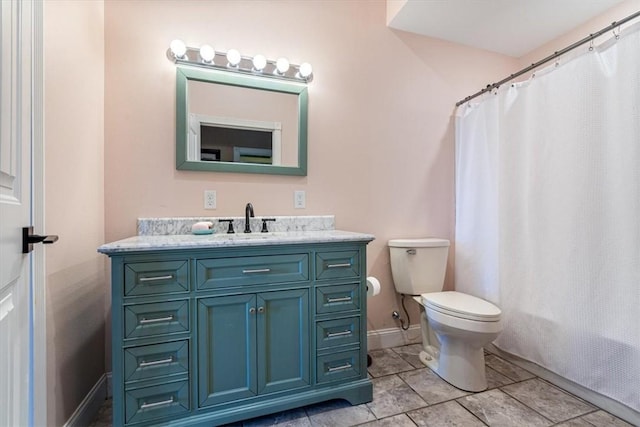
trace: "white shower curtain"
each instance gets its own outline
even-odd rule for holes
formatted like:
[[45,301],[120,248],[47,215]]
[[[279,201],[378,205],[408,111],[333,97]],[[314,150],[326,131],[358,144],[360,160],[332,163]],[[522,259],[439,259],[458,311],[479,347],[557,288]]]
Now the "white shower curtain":
[[487,299],[502,307],[505,330],[494,343],[500,348],[532,362],[640,412],[640,23],[625,30],[619,40],[612,39],[595,48],[568,56],[524,82],[504,87],[476,102],[458,108],[456,124],[456,216],[455,289]]

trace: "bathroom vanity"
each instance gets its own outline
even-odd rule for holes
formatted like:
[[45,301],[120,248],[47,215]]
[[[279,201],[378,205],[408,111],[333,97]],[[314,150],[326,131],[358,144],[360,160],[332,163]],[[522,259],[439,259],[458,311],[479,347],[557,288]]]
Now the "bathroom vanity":
[[333,230],[316,230],[226,235],[142,235],[104,245],[97,250],[111,257],[112,311],[113,423],[125,426],[215,426],[332,399],[346,399],[353,405],[372,401],[372,386],[366,371],[366,246],[374,236]]

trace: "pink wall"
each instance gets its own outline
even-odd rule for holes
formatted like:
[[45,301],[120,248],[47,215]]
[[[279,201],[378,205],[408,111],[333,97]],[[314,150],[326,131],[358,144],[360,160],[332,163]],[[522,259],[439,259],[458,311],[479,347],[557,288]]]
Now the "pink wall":
[[104,6],[102,2],[57,1],[44,3],[44,45],[45,103],[44,107],[45,171],[45,231],[60,235],[60,240],[46,250],[47,338],[48,426],[60,426],[66,422],[105,371],[105,296],[109,289],[105,279],[105,259],[95,251],[104,241],[104,95]]
[[[562,49],[596,32],[610,24],[634,13],[640,11],[640,0],[626,0],[602,14],[592,19],[561,36],[542,46],[530,52],[519,59],[520,66],[525,67],[542,59],[557,51]],[[611,34],[604,34],[602,38],[610,37]],[[630,25],[638,20],[635,20],[625,25]],[[583,45],[584,49],[588,49],[588,45]]]
[[[383,285],[382,295],[369,301],[369,330],[397,327],[390,314],[399,307],[391,279],[387,243],[388,238],[434,236],[452,238],[454,220],[453,133],[454,103],[497,77],[513,71],[518,62],[504,56],[386,28],[386,6],[384,1],[289,1],[267,2],[245,1],[152,1],[138,2],[108,1],[105,6],[105,195],[106,241],[113,241],[136,233],[136,218],[151,216],[241,216],[245,203],[252,201],[258,215],[292,215],[335,214],[338,229],[374,233],[377,239],[368,246],[368,274],[377,276]],[[173,38],[181,38],[191,47],[207,43],[222,51],[235,48],[248,55],[263,54],[271,59],[286,55],[292,63],[311,62],[314,68],[314,80],[309,85],[309,161],[307,177],[289,177],[181,171],[175,170],[175,66],[166,58],[165,51]],[[202,210],[204,189],[217,189],[218,210]],[[307,209],[293,209],[293,190],[307,191]],[[414,309],[413,323],[419,322]]]

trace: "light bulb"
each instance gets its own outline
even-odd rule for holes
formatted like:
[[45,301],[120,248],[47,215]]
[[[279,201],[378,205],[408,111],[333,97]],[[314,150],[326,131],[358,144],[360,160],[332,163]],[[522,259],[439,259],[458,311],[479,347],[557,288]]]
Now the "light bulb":
[[239,64],[241,60],[241,56],[238,50],[234,49],[231,49],[227,52],[226,57],[229,64],[230,65],[234,67],[238,65]]
[[182,40],[176,39],[170,43],[170,49],[173,54],[175,58],[182,58],[185,56],[187,49],[185,44]]
[[288,71],[290,65],[288,59],[283,57],[277,59],[276,64],[276,68],[278,73],[282,75]]
[[252,61],[254,70],[258,71],[262,71],[265,67],[267,63],[266,57],[260,54],[259,54],[255,56],[254,56]]
[[299,67],[299,75],[303,78],[308,78],[312,73],[312,65],[306,62],[302,63]]
[[215,50],[209,45],[202,45],[200,49],[200,56],[203,61],[207,63],[211,63],[213,60],[215,56]]

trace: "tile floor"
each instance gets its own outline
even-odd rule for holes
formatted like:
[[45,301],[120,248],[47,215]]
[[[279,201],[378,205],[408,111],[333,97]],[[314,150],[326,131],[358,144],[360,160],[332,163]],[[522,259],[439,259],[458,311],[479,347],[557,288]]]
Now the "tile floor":
[[[418,356],[421,346],[416,344],[390,349],[371,351],[373,362],[368,371],[373,383],[373,402],[354,407],[342,400],[332,401],[232,424],[226,427],[257,427],[277,425],[284,427],[398,427],[433,426],[440,427],[509,426],[608,427],[629,426],[631,425],[570,394],[493,354],[487,354],[486,359],[488,390],[480,393],[469,393],[455,388],[441,379],[419,361]],[[90,427],[112,426],[111,403],[107,400]]]

